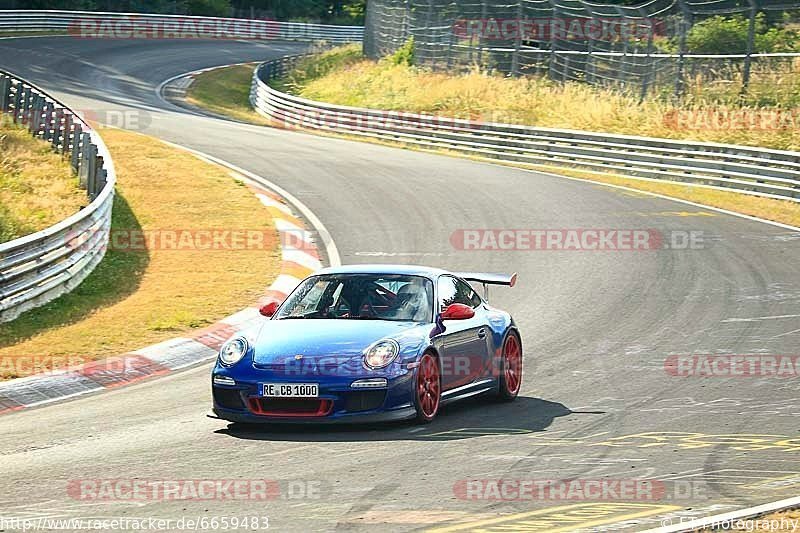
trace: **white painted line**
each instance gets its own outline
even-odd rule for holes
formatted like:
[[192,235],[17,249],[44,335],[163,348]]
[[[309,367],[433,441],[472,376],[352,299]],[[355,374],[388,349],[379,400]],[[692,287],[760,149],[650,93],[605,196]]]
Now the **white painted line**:
[[322,263],[317,259],[307,253],[307,252],[300,250],[284,248],[282,258],[284,261],[288,261],[296,263],[306,267],[314,271],[318,270],[322,267]]
[[294,216],[289,206],[277,201],[270,197],[266,195],[262,194],[256,194],[257,198],[261,201],[261,203],[267,207],[272,207],[276,208],[285,213]]
[[193,70],[169,78],[158,85],[154,90],[156,96],[160,101],[174,109],[184,113],[189,113],[196,116],[203,117],[208,117],[208,116],[190,109],[179,106],[169,101],[164,97],[163,92],[164,88],[170,83],[181,78],[195,75],[204,72],[230,66],[236,66],[251,63],[260,63],[257,61],[255,62],[243,62],[206,68],[204,69]]
[[[794,497],[762,505],[702,518],[684,520],[678,524],[672,524],[674,519],[668,518],[662,520],[662,526],[657,528],[647,530],[642,533],[675,533],[692,531],[699,528],[717,526],[728,530],[732,529],[729,523],[767,514],[777,511],[800,506],[800,497]],[[727,522],[728,527],[724,527]]]
[[302,280],[294,276],[284,274],[280,274],[270,287],[270,290],[281,292],[288,295],[293,291]]
[[274,222],[276,227],[278,231],[283,232],[289,232],[297,234],[302,234],[305,238],[306,234],[309,238],[312,236],[312,232],[285,219],[278,218],[274,218]]
[[[736,212],[703,204],[630,187],[558,174],[556,173],[538,170],[519,167],[509,164],[504,164],[478,159],[477,162],[489,165],[520,170],[527,172],[545,175],[553,177],[588,183],[642,194],[709,210],[749,220],[763,223],[778,227],[795,231],[800,231],[800,227],[793,226],[757,217]],[[656,183],[684,185],[693,185],[684,183],[665,180],[661,180]],[[722,192],[728,192],[735,193],[735,190]],[[623,175],[619,178],[625,178]]]
[[35,407],[43,406],[51,403],[58,402],[84,395],[103,391],[108,389],[101,386],[93,389],[88,389],[72,393],[66,395],[30,403],[23,406],[24,410]]
[[228,162],[192,148],[161,140],[171,146],[182,149],[217,164],[228,168],[246,177],[250,180],[271,190],[284,199],[299,211],[311,224],[319,235],[324,245],[327,258],[330,266],[341,266],[341,259],[337,247],[330,233],[319,218],[303,203],[293,195],[278,185],[256,174],[236,166]]
[[793,314],[791,315],[782,315],[770,316],[747,318],[730,318],[720,321],[724,323],[729,322],[749,322],[770,320],[779,319],[792,318],[796,318],[800,317],[800,314]]
[[238,328],[249,325],[250,322],[259,319],[261,316],[258,309],[254,307],[250,307],[222,319],[219,321]]

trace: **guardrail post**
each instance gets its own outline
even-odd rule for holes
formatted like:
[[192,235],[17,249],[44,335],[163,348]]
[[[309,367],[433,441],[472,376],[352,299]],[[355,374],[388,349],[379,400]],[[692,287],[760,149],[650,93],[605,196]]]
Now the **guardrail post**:
[[0,112],[5,113],[9,111],[10,99],[11,79],[4,75],[0,75]]
[[96,148],[91,142],[91,138],[89,133],[85,132],[81,134],[80,165],[78,175],[80,187],[88,190],[88,183],[90,175],[94,172],[94,166],[96,154]]
[[102,167],[103,157],[94,155],[96,156],[90,158],[91,165],[89,167],[89,172],[87,178],[87,193],[90,199],[94,199],[97,191],[98,174]]
[[64,114],[62,109],[58,108],[53,105],[49,112],[50,119],[49,140],[55,152],[59,152],[59,142],[61,135],[63,116]]
[[78,173],[80,169],[80,163],[81,147],[80,145],[82,133],[82,129],[80,123],[74,123],[74,128],[71,137],[70,145],[71,155],[71,165],[74,172]]
[[53,133],[55,125],[54,124],[54,107],[51,102],[45,101],[43,112],[43,140],[44,140],[52,144]]
[[69,151],[70,136],[73,122],[72,119],[72,115],[68,110],[64,110],[59,132],[58,142],[58,146],[60,153],[65,154]]
[[98,155],[97,162],[97,169],[95,174],[94,183],[94,190],[90,194],[91,199],[94,200],[100,193],[105,186],[106,182],[107,171],[103,167],[103,158]]
[[41,136],[42,131],[44,108],[45,101],[43,96],[35,93],[32,98],[31,115],[29,123],[29,129],[32,135],[37,138]]
[[34,95],[32,88],[28,86],[25,86],[23,92],[21,110],[21,114],[22,124],[30,128],[30,124],[32,117],[32,109],[33,105]]
[[23,87],[21,83],[17,83],[15,89],[14,102],[13,115],[13,119],[14,123],[19,123],[22,117],[22,113],[21,109],[23,108],[24,97],[23,93],[24,93]]

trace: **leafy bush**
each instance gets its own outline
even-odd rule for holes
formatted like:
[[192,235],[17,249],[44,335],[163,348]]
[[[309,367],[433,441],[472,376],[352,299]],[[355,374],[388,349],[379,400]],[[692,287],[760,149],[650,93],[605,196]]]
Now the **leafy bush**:
[[389,61],[395,65],[408,66],[414,66],[414,38],[412,35],[408,40],[391,55],[389,57]]
[[209,16],[216,16],[220,17],[229,16],[231,13],[231,6],[229,0],[188,0],[187,6],[190,15]]
[[[687,47],[690,52],[708,54],[737,54],[746,53],[748,40],[749,22],[747,18],[741,15],[731,17],[715,16],[702,21],[694,25],[687,34]],[[800,50],[798,43],[798,33],[793,30],[767,26],[763,13],[756,16],[754,51],[758,53],[785,52],[791,52]]]
[[274,81],[271,85],[277,89],[285,91],[294,92],[301,90],[310,82],[323,77],[332,72],[344,69],[363,60],[362,48],[360,44],[349,44],[326,50],[319,51],[312,56],[301,59],[297,65],[284,77]]

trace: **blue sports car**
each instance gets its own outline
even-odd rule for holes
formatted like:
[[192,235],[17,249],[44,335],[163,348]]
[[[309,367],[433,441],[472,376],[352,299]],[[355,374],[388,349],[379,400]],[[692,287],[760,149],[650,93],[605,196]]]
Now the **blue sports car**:
[[237,335],[223,345],[212,373],[213,415],[227,421],[249,423],[310,421],[317,422],[379,421],[413,419],[423,422],[433,421],[443,403],[487,392],[506,402],[516,398],[521,386],[523,358],[521,336],[510,314],[492,307],[467,282],[482,283],[485,292],[488,284],[514,286],[516,275],[468,273],[457,274],[438,269],[415,266],[365,265],[323,269],[303,280],[282,304],[269,303],[260,310],[268,318],[253,335]]

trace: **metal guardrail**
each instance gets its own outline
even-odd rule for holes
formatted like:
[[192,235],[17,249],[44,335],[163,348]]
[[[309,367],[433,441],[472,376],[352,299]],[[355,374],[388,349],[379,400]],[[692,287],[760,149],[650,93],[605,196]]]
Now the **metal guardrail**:
[[290,56],[261,64],[254,73],[250,97],[251,104],[261,114],[283,126],[341,133],[404,143],[425,148],[444,149],[478,157],[542,166],[564,166],[594,172],[611,173],[644,180],[664,180],[759,196],[800,202],[800,153],[752,147],[579,131],[551,129],[509,124],[478,122],[442,117],[350,107],[318,102],[283,93],[270,87],[267,82],[283,75],[301,56]]
[[109,237],[115,180],[114,166],[107,149],[99,135],[77,114],[48,95],[39,88],[4,71],[0,71],[0,120],[9,120],[28,129],[33,136],[50,143],[55,151],[68,158],[82,188],[87,190],[89,205],[70,217],[44,230],[4,243],[0,243],[0,322],[11,321],[25,311],[42,305],[72,290],[91,273],[105,254]]
[[333,43],[360,42],[363,38],[364,28],[360,26],[344,26],[304,23],[281,22],[277,21],[174,15],[128,13],[44,10],[0,10],[0,32],[16,33],[33,32],[59,32],[85,38],[106,38],[119,39],[142,38],[233,39],[271,39],[309,41],[325,41]]

